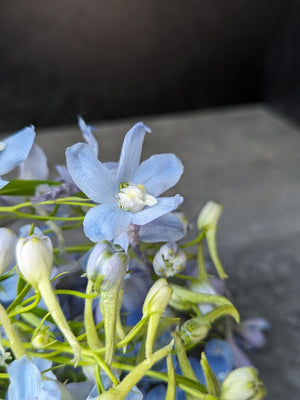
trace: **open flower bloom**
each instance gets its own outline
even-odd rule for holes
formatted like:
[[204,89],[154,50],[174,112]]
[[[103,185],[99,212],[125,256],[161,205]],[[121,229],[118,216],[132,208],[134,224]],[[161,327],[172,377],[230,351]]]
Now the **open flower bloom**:
[[124,141],[118,165],[117,173],[98,160],[92,148],[88,144],[78,143],[66,150],[67,167],[73,180],[80,189],[93,201],[99,204],[87,212],[84,222],[85,235],[95,242],[105,239],[121,245],[127,251],[129,240],[126,230],[130,224],[139,225],[144,225],[177,208],[182,203],[183,199],[179,194],[172,197],[158,197],[165,191],[177,183],[183,171],[182,162],[173,154],[164,154],[154,155],[140,164],[140,160],[144,135],[151,130],[142,123],[137,123],[126,135]]
[[[6,138],[0,142],[0,176],[4,175],[10,172],[24,161],[25,161],[32,147],[34,141],[35,135],[34,127],[30,126],[25,128],[18,132]],[[0,189],[5,186],[8,182],[0,178]]]

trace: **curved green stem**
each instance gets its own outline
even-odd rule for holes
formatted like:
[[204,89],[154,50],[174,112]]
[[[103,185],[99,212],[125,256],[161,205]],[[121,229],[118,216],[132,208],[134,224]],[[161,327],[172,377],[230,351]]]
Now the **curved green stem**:
[[4,329],[5,332],[9,340],[10,346],[16,358],[18,359],[25,355],[26,353],[25,349],[21,341],[14,330],[11,322],[2,304],[0,304],[0,320]]
[[59,328],[69,343],[72,348],[74,352],[74,358],[73,360],[76,366],[80,360],[81,350],[80,346],[76,338],[70,328],[61,309],[59,304],[53,291],[52,287],[50,283],[47,279],[44,279],[39,282],[38,286],[38,290],[39,290],[48,309],[56,323]]
[[[99,337],[95,326],[93,314],[92,310],[92,306],[93,298],[87,297],[86,297],[85,301],[84,316],[84,321],[87,338],[87,340],[89,347],[93,350],[95,350],[101,347],[103,347],[103,345]],[[93,282],[89,280],[88,281],[86,291],[86,296],[90,295],[92,293],[93,289]]]

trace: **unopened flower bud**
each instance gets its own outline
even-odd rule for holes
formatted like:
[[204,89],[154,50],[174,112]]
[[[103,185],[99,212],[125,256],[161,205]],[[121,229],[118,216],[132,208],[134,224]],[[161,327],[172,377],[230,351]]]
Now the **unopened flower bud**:
[[32,286],[37,287],[41,280],[49,280],[51,272],[53,260],[53,247],[50,238],[46,236],[31,235],[31,236],[24,238],[20,238],[17,243],[16,254],[17,261],[20,271],[24,277]]
[[15,250],[18,238],[17,237],[15,233],[11,230],[7,228],[0,228],[0,275],[4,273],[11,268],[12,268],[15,262]]
[[197,317],[188,320],[182,325],[180,330],[181,338],[186,345],[189,344],[194,344],[199,342],[205,338],[209,332],[211,327],[211,325],[207,320]]
[[88,260],[87,267],[87,276],[94,284],[96,289],[107,290],[116,284],[117,286],[123,281],[126,271],[128,263],[128,256],[121,247],[112,245],[109,241],[103,240],[95,245]]
[[172,276],[182,271],[186,264],[186,255],[182,249],[174,242],[169,242],[162,246],[156,254],[153,260],[153,266],[155,271],[157,275],[161,276],[166,277]]
[[219,218],[222,212],[222,206],[218,204],[213,201],[208,201],[203,208],[199,214],[197,222],[198,230],[201,230],[202,228],[215,227],[216,227]]
[[256,369],[252,367],[243,367],[235,370],[230,373],[225,379],[222,385],[222,400],[260,400],[264,398],[266,391]]
[[48,333],[46,332],[41,332],[37,334],[31,342],[34,348],[39,349],[43,348],[50,343],[51,343],[51,339]]
[[157,313],[163,313],[171,298],[172,294],[172,289],[167,283],[166,279],[160,279],[156,281],[150,289],[145,299],[143,307],[143,315],[151,315]]

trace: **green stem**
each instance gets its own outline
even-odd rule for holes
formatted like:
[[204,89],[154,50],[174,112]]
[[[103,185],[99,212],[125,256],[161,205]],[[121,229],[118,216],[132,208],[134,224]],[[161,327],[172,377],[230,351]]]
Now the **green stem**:
[[138,365],[115,387],[106,392],[99,396],[98,396],[97,400],[123,400],[130,391],[139,381],[153,365],[161,359],[165,357],[172,351],[173,345],[173,339],[168,345],[159,350],[152,354],[150,358],[146,359]]
[[80,360],[81,350],[80,346],[76,338],[70,328],[61,309],[50,283],[47,279],[44,279],[39,282],[38,286],[38,290],[39,290],[46,305],[47,305],[48,309],[57,325],[69,343],[73,350],[74,354],[73,360],[76,366]]
[[14,330],[11,322],[2,304],[0,304],[0,320],[2,324],[10,343],[10,346],[16,358],[18,359],[25,355],[26,353],[25,348],[24,348],[22,343]]
[[198,274],[198,279],[201,280],[209,281],[208,279],[208,275],[206,270],[204,258],[203,249],[203,244],[204,243],[200,242],[197,249],[197,256]]
[[116,333],[117,315],[119,311],[118,306],[118,300],[119,288],[113,287],[110,289],[105,291],[101,291],[101,305],[104,315],[105,341],[106,339],[105,346],[105,361],[110,367],[112,362],[115,346]]
[[[89,346],[92,350],[95,350],[101,347],[103,347],[103,345],[99,338],[95,325],[94,320],[92,309],[92,305],[93,299],[91,298],[85,298],[84,320],[86,333],[87,337],[87,341]],[[89,295],[92,293],[93,289],[93,282],[89,280],[88,281],[86,290],[86,294]]]

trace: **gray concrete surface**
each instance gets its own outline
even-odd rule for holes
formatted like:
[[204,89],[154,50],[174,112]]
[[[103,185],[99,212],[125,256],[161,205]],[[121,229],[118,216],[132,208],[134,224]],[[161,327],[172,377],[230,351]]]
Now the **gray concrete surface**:
[[[269,320],[272,326],[266,348],[256,353],[251,353],[250,357],[259,370],[268,390],[267,400],[300,400],[300,350],[299,339],[300,317],[300,254],[299,249],[300,225],[300,130],[262,105],[246,107],[160,116],[146,117],[142,119],[153,131],[145,138],[143,158],[157,152],[174,152],[181,158],[185,166],[185,173],[173,193],[181,193],[185,198],[183,208],[190,221],[194,221],[202,206],[210,199],[222,204],[224,208],[218,232],[218,242],[221,258],[230,277],[228,284],[232,292],[234,300],[243,318],[247,317],[262,316]],[[37,140],[47,152],[51,163],[64,163],[64,148],[82,139],[76,125],[72,127],[41,129]],[[132,119],[97,124],[99,130],[96,134],[99,139],[101,160],[117,160],[124,134],[136,120]]]

